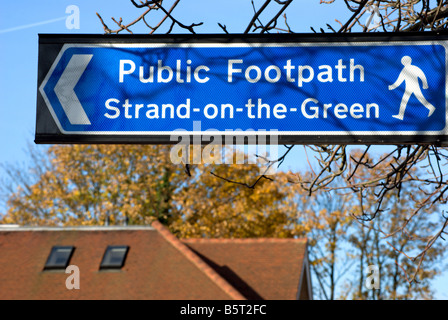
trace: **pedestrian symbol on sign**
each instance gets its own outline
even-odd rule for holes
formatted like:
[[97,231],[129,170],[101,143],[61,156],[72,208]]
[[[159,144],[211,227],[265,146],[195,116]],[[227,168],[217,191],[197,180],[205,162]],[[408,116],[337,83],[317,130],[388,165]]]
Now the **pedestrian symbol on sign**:
[[393,90],[399,86],[400,86],[403,81],[405,82],[405,91],[400,105],[399,114],[391,116],[403,121],[404,114],[407,104],[411,95],[414,94],[415,96],[429,111],[428,117],[430,117],[435,110],[434,106],[426,100],[420,88],[419,79],[422,81],[423,89],[428,89],[427,79],[423,71],[418,67],[412,64],[411,66],[412,60],[409,56],[405,56],[400,60],[404,67],[395,83],[389,86],[389,90]]

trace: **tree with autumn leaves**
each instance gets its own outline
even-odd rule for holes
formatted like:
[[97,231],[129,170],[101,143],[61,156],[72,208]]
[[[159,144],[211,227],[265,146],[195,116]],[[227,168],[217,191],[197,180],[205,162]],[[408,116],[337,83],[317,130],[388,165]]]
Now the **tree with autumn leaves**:
[[[168,225],[172,231],[182,237],[202,236],[211,237],[289,237],[297,235],[296,231],[283,228],[293,224],[295,210],[288,209],[288,195],[283,185],[266,178],[257,188],[248,188],[242,184],[226,183],[208,172],[205,165],[192,166],[190,172],[186,173],[182,165],[175,165],[170,161],[170,146],[118,145],[82,145],[64,146],[56,145],[49,148],[46,154],[34,159],[36,168],[32,170],[37,176],[20,179],[21,169],[9,167],[10,181],[18,187],[13,193],[14,187],[7,188],[4,193],[8,194],[8,212],[3,218],[4,222],[25,225],[103,225],[107,221],[111,224],[149,224],[156,219]],[[224,165],[214,165],[213,174],[225,177],[242,177],[248,181],[261,170],[256,164]],[[283,174],[280,178],[286,182],[286,178]]]
[[[126,146],[122,147],[102,145],[100,146],[73,146],[69,147],[53,146],[48,149],[47,157],[40,157],[33,170],[38,175],[34,183],[21,180],[17,191],[9,199],[9,210],[6,220],[25,225],[101,225],[108,221],[112,224],[121,223],[127,219],[134,224],[148,223],[155,218],[165,222],[172,221],[168,208],[175,186],[183,181],[180,175],[184,170],[169,165],[169,154],[165,154],[168,147]],[[20,170],[8,171],[14,179],[21,176]]]

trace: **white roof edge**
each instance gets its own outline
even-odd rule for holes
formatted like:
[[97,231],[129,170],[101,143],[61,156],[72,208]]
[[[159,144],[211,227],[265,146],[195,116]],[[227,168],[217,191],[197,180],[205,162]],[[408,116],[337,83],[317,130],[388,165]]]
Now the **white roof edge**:
[[29,226],[7,225],[0,225],[0,232],[5,231],[5,232],[20,231],[124,231],[147,230],[156,230],[152,227],[147,225],[135,226],[82,226],[54,227],[44,226],[40,227],[36,226]]

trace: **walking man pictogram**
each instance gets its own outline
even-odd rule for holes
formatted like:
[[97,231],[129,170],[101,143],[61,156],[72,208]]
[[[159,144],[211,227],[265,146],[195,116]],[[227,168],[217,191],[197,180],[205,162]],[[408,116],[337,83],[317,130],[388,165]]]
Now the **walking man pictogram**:
[[423,89],[428,89],[427,79],[423,71],[418,67],[412,64],[411,66],[412,60],[409,56],[405,56],[401,59],[401,63],[405,66],[404,67],[395,83],[389,86],[389,90],[392,90],[400,86],[403,81],[405,82],[405,91],[400,105],[399,114],[391,116],[403,121],[404,114],[407,104],[410,97],[413,94],[429,111],[428,118],[435,111],[435,107],[425,99],[422,92],[420,88],[419,79],[422,81]]

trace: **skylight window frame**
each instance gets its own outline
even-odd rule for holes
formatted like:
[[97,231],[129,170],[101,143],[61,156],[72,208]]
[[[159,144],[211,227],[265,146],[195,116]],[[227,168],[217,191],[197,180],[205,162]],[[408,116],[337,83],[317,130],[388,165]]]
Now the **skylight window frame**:
[[[120,270],[124,267],[128,254],[130,247],[126,245],[109,245],[106,249],[100,264],[100,270]],[[124,254],[121,258],[121,263],[113,263],[109,261],[112,257],[109,255],[112,255],[114,250],[124,250]]]
[[[73,255],[75,248],[74,246],[67,246],[55,245],[57,246],[53,246],[48,257],[44,266],[44,271],[51,270],[64,270],[70,265],[70,261]],[[64,263],[57,263],[58,257],[54,256],[61,252],[61,249],[65,251],[70,250],[68,254],[68,256],[64,257],[65,261]],[[59,257],[60,259],[63,257]]]

